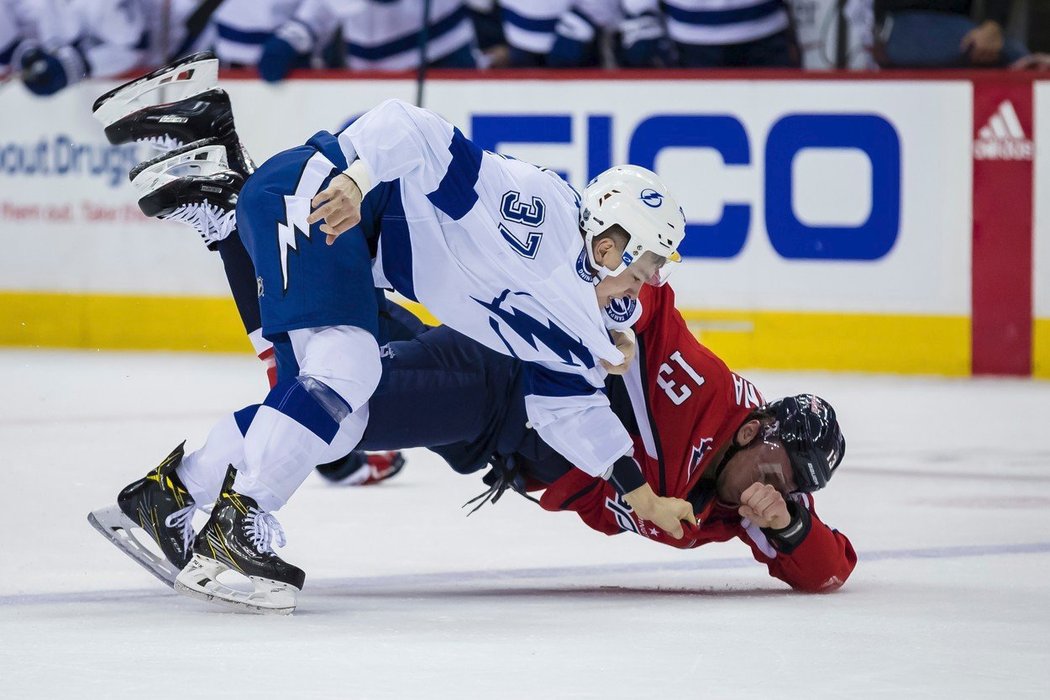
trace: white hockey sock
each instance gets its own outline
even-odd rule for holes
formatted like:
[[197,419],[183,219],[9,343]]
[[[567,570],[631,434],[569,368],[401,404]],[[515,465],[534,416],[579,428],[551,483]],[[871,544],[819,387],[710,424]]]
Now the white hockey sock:
[[256,500],[263,511],[276,511],[286,503],[316,465],[332,461],[350,452],[360,440],[367,424],[368,406],[349,415],[340,423],[338,432],[330,444],[285,414],[264,405],[260,407],[245,437],[244,462],[237,475],[234,485],[236,491]]
[[176,469],[176,473],[196,503],[201,506],[215,501],[229,464],[239,468],[243,461],[244,449],[244,440],[233,414],[227,414],[212,429],[203,447],[185,456],[182,462]]

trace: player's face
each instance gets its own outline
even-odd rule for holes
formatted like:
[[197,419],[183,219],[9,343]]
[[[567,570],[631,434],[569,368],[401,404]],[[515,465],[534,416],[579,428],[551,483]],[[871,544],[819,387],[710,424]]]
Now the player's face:
[[780,442],[760,431],[747,447],[737,452],[730,460],[719,476],[716,485],[719,500],[727,504],[736,505],[740,503],[740,498],[744,491],[755,483],[770,484],[785,496],[797,489],[787,452]]
[[[596,290],[600,307],[604,307],[613,299],[620,299],[624,298],[637,299],[643,285],[647,283],[656,283],[661,269],[667,260],[647,250],[629,265],[623,265],[604,276],[597,286]],[[610,257],[620,261],[623,251],[616,252],[616,249],[611,249]]]

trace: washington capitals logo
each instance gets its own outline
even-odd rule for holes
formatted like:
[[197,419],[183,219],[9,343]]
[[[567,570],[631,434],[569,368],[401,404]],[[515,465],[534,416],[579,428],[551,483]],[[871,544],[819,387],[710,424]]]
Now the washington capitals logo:
[[[567,365],[592,369],[594,365],[594,359],[582,341],[562,328],[549,318],[542,320],[532,317],[528,312],[510,305],[511,290],[505,290],[500,296],[488,302],[472,297],[477,302],[491,312],[490,325],[503,342],[512,356],[520,359],[501,329],[503,325],[511,330],[534,350],[539,350],[538,343],[542,344]],[[532,297],[524,292],[516,292],[512,297]]]
[[702,438],[697,445],[692,448],[692,452],[690,456],[687,474],[687,481],[691,480],[695,472],[699,467],[705,456],[712,450],[713,444],[713,438]]
[[649,188],[648,188],[641,191],[640,198],[643,203],[652,208],[658,208],[662,205],[664,197],[661,193]]

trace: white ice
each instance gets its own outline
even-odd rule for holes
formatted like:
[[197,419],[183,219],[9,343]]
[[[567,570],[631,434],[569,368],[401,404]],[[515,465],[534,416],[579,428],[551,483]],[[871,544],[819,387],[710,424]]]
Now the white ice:
[[265,377],[256,359],[243,357],[41,351],[0,351],[0,533],[0,698],[493,698],[1050,697],[1050,383],[1036,381],[749,373],[768,397],[805,390],[820,393],[838,408],[848,441],[846,462],[816,504],[823,519],[850,536],[861,560],[843,589],[830,595],[797,594],[769,576],[739,541],[681,552],[625,534],[610,539],[586,529],[572,514],[550,514],[511,493],[467,519],[460,505],[483,489],[478,479],[454,475],[429,453],[412,451],[404,474],[380,487],[337,489],[312,476],[280,516],[290,541],[281,554],[309,574],[298,611],[289,618],[242,615],[180,596],[165,588],[96,533],[84,519],[88,511],[114,502],[118,490],[153,466],[183,437],[195,448],[221,413],[261,399]]

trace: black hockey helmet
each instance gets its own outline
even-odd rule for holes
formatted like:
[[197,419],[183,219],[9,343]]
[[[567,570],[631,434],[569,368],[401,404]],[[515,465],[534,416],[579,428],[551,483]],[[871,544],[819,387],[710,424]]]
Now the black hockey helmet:
[[812,394],[800,394],[795,396],[783,398],[768,405],[767,409],[774,413],[777,424],[777,437],[787,450],[798,491],[812,492],[825,487],[844,456],[845,443],[834,409],[824,400]]

